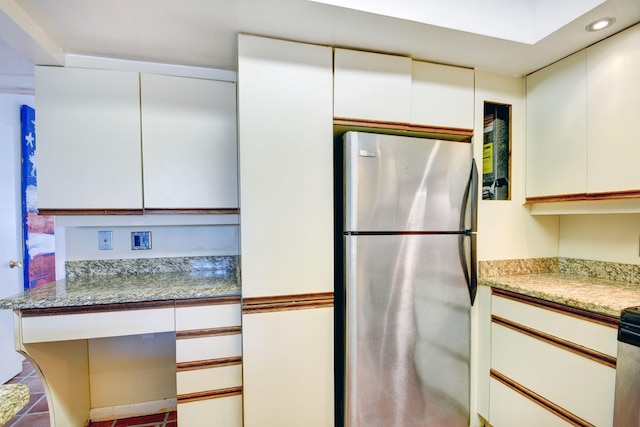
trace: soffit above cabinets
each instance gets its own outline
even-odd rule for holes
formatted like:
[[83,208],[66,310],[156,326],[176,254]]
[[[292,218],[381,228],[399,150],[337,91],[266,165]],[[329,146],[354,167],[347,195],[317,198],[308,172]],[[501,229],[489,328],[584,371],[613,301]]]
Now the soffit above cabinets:
[[[239,32],[325,45],[405,55],[420,60],[516,75],[524,75],[543,67],[640,21],[640,0],[486,0],[480,3],[475,0],[406,0],[390,2],[379,0],[327,0],[323,3],[307,0],[122,0],[99,1],[69,0],[5,0],[0,3],[0,37],[6,44],[32,63],[43,65],[64,65],[67,55],[97,57],[228,70],[235,70],[237,59],[237,36]],[[617,22],[613,27],[596,33],[587,33],[584,27],[601,16],[616,16]],[[9,64],[2,56],[0,60],[0,78],[13,73],[5,69]],[[15,31],[8,33],[7,21]]]

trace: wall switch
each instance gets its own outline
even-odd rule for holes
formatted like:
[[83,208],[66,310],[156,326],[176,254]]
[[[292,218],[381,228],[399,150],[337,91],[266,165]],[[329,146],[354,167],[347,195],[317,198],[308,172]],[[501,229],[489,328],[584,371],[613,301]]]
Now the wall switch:
[[98,231],[98,249],[101,250],[112,250],[113,248],[113,240],[112,231]]
[[140,232],[131,232],[131,250],[144,250],[151,249],[151,231],[142,231]]

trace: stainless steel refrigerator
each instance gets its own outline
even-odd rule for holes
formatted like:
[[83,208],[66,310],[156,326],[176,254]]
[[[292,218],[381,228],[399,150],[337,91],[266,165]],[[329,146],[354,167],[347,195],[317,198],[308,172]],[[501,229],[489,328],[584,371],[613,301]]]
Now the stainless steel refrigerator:
[[341,155],[337,163],[337,190],[342,191],[342,197],[338,197],[338,221],[343,227],[337,234],[337,251],[341,245],[336,304],[345,308],[337,319],[337,377],[338,391],[337,424],[349,427],[453,427],[469,425],[469,409],[470,309],[476,294],[476,262],[475,255],[477,186],[477,174],[470,143],[347,131],[338,149]]

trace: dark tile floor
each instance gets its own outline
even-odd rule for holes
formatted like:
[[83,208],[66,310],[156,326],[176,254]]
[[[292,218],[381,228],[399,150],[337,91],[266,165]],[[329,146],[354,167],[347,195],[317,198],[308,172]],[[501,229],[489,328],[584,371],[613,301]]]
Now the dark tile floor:
[[[28,404],[10,420],[4,425],[7,427],[50,427],[48,407],[46,398],[42,384],[31,364],[26,359],[23,363],[23,370],[15,377],[7,382],[26,384],[30,389],[30,400]],[[91,423],[89,427],[177,427],[176,412],[172,412],[135,417]]]

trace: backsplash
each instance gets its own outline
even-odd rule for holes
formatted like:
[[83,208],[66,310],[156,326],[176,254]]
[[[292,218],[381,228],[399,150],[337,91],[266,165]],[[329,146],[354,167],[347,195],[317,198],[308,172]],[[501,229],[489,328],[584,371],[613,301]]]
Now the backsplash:
[[238,262],[238,256],[195,256],[191,257],[178,257],[131,259],[93,260],[69,261],[65,262],[65,273],[67,278],[71,278],[83,276],[99,276],[133,274],[184,272],[217,270],[234,271],[239,275]]
[[505,260],[479,261],[479,277],[493,277],[549,273],[560,273],[640,284],[640,265],[628,264],[559,257],[552,258],[540,258]]

